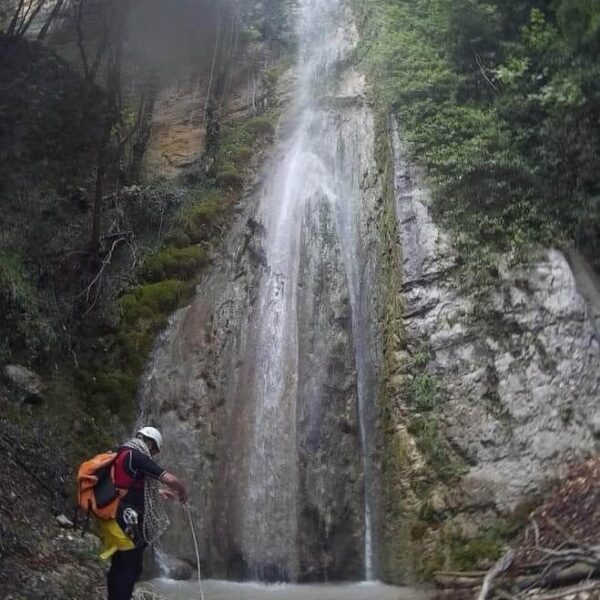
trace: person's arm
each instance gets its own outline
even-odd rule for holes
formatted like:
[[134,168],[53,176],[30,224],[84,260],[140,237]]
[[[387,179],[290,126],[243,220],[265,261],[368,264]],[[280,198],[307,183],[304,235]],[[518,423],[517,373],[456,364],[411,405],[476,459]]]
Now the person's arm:
[[174,475],[166,471],[162,473],[159,479],[160,482],[163,483],[176,493],[181,503],[186,503],[188,496],[187,491],[185,487],[179,479]]
[[[172,474],[166,471],[151,458],[137,450],[133,450],[131,460],[131,468],[134,472],[139,472],[146,476],[152,477],[165,485],[174,492],[182,503],[187,502],[187,491],[182,483]],[[166,496],[171,495],[167,492],[161,495]]]

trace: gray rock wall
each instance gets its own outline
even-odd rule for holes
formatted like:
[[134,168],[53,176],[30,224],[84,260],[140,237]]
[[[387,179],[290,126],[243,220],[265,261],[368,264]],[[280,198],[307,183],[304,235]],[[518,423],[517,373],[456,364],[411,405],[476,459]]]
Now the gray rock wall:
[[[404,522],[402,547],[387,547],[398,555],[404,572],[394,577],[403,581],[433,569],[453,565],[452,546],[465,545],[543,493],[564,472],[568,462],[578,460],[598,451],[600,346],[595,325],[596,307],[589,305],[565,256],[557,250],[543,251],[528,267],[512,269],[500,264],[497,284],[477,302],[459,293],[454,267],[457,259],[446,234],[434,223],[429,213],[429,195],[417,170],[410,166],[397,134],[395,138],[395,192],[399,233],[403,257],[402,274],[404,349],[396,354],[395,431],[387,436],[386,445],[395,448],[396,466],[409,481],[403,487],[406,511],[392,518]],[[416,562],[402,555],[416,550],[420,557]]]

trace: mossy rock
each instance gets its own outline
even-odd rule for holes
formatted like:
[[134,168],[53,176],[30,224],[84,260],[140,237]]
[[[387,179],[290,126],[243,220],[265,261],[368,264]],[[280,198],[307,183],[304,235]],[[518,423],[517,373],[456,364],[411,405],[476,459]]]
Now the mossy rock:
[[119,300],[119,306],[125,323],[134,325],[140,322],[155,322],[163,319],[165,315],[174,311],[184,299],[191,297],[193,286],[182,281],[174,279],[137,286]]
[[171,277],[184,280],[189,280],[196,274],[200,267],[207,263],[208,255],[206,251],[198,246],[190,246],[182,248],[178,248],[174,246],[170,246],[156,254],[147,258],[144,262],[140,269],[140,275],[143,280],[149,282],[158,282]]
[[232,202],[231,197],[227,194],[220,190],[213,190],[201,193],[197,198],[186,204],[178,216],[178,222],[184,234],[194,243],[199,243],[205,241],[209,241],[214,233],[225,220],[225,216]]
[[234,167],[228,167],[219,171],[216,176],[216,182],[218,186],[226,189],[239,190],[244,186],[243,176]]
[[250,118],[245,125],[245,129],[250,133],[255,136],[271,136],[275,134],[275,129],[272,122],[268,118],[264,117],[257,117]]
[[165,239],[165,244],[179,248],[184,248],[191,245],[191,241],[188,235],[182,231],[176,230],[167,235]]
[[244,146],[237,147],[231,150],[231,160],[236,164],[244,164],[248,163],[251,159],[253,155],[253,151],[250,146],[242,145]]

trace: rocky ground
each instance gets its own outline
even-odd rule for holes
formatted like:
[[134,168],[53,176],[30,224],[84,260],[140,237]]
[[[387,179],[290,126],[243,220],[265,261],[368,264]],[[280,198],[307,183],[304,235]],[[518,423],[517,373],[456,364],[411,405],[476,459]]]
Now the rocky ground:
[[44,440],[49,430],[43,422],[37,427],[20,427],[6,417],[6,413],[15,409],[0,395],[0,452],[2,456],[2,476],[0,480],[0,598],[8,600],[101,600],[104,580],[103,565],[98,557],[99,540],[90,533],[82,538],[81,533],[60,525],[57,517],[63,514],[73,518],[74,498],[65,491],[74,484],[73,465],[69,465],[59,451]]
[[544,560],[550,551],[558,551],[578,546],[594,547],[600,544],[600,456],[583,463],[574,465],[570,470],[568,476],[563,484],[555,493],[550,495],[540,507],[533,512],[530,519],[531,525],[525,529],[517,541],[518,552],[515,561],[515,565],[527,564]]

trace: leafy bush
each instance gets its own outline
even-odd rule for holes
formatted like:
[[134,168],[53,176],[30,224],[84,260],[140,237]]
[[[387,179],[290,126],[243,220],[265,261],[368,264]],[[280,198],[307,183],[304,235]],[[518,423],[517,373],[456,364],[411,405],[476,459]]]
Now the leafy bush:
[[426,412],[434,410],[438,405],[440,401],[440,393],[441,393],[439,380],[433,375],[427,372],[416,375],[412,381],[412,393],[414,405],[416,410],[422,412]]
[[536,246],[575,243],[600,270],[600,157],[592,140],[598,140],[600,132],[600,4],[574,0],[559,0],[549,3],[538,0],[460,0],[451,3],[440,0],[368,0],[355,6],[362,18],[363,38],[359,54],[371,76],[376,100],[394,110],[413,159],[426,166],[433,185],[436,215],[453,230],[466,276],[461,281],[475,281],[477,288],[493,282],[498,254],[515,261],[529,258]]
[[194,244],[209,240],[224,222],[227,212],[233,201],[232,197],[218,190],[201,191],[182,207],[177,218],[177,225]]

